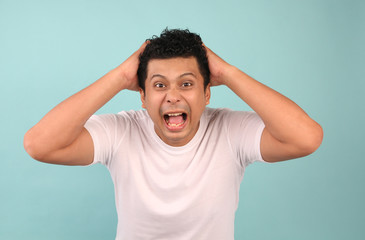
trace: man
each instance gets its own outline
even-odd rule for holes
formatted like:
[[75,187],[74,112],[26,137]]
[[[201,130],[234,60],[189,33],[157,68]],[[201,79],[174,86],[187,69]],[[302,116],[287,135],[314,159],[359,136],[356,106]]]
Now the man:
[[[322,128],[291,100],[255,80],[220,58],[203,44],[199,36],[186,30],[165,30],[160,37],[154,37],[145,43],[124,62],[91,85],[67,99],[54,108],[38,123],[26,133],[24,141],[25,148],[32,157],[43,162],[68,165],[87,165],[98,162],[107,166],[113,179],[118,217],[117,239],[234,239],[234,217],[238,204],[239,187],[246,166],[255,161],[275,162],[305,156],[315,151],[322,142]],[[229,88],[253,109],[256,113],[206,108],[210,98],[210,87],[224,84]],[[133,111],[97,116],[93,114],[119,92],[127,90],[140,90],[142,105],[147,111]]]

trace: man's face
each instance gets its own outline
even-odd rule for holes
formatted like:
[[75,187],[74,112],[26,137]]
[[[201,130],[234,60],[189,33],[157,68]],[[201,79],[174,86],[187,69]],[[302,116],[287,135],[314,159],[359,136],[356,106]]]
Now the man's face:
[[186,144],[193,138],[199,127],[200,118],[206,106],[209,102],[210,96],[210,92],[209,85],[204,92],[204,80],[199,70],[198,64],[195,57],[184,58],[161,59],[154,59],[149,61],[147,69],[147,77],[145,83],[145,93],[140,89],[142,103],[142,107],[146,108],[154,124],[155,131],[160,138],[166,143],[172,146],[182,146]]

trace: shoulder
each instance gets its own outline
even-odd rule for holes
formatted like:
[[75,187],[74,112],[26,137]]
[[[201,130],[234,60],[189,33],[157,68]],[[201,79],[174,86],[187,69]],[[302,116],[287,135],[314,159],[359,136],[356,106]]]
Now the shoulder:
[[258,115],[258,114],[253,111],[236,111],[231,109],[225,108],[216,108],[218,109],[207,108],[204,114],[204,122],[208,128],[211,128],[216,130],[222,131],[227,133],[231,136],[242,136],[242,133],[245,133],[253,131],[262,129],[264,125],[262,119]]
[[119,119],[122,119],[132,121],[141,121],[149,119],[149,116],[146,110],[131,110],[127,111],[122,111],[114,115]]
[[206,107],[205,112],[204,110],[203,117],[210,120],[215,120],[215,119],[223,117],[230,112],[232,112],[232,110],[227,108],[212,108]]
[[114,113],[102,114],[94,115],[87,121],[86,126],[90,127],[93,126],[97,125],[104,128],[112,128],[130,125],[133,124],[140,124],[140,122],[147,121],[149,117],[148,116],[147,111],[141,110],[132,110],[128,111],[122,111],[118,113]]
[[227,108],[209,108],[207,107],[204,112],[203,116],[209,121],[232,121],[241,120],[241,121],[246,119],[259,118],[257,114],[255,112],[251,111],[238,111]]

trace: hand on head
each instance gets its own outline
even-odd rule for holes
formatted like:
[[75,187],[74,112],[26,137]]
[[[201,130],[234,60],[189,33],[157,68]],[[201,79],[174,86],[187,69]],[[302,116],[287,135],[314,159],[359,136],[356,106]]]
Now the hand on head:
[[138,68],[139,64],[139,57],[140,55],[144,50],[148,43],[147,41],[142,44],[140,48],[132,54],[132,55],[116,68],[114,69],[118,75],[120,79],[120,81],[123,81],[123,89],[126,89],[134,91],[138,91],[139,89],[137,73]]
[[203,45],[207,52],[207,56],[209,65],[210,75],[210,85],[212,86],[225,85],[225,78],[227,70],[232,66],[229,64],[217,55],[209,48],[204,44]]
[[[132,54],[132,55],[116,68],[114,70],[117,72],[118,76],[123,83],[123,89],[126,89],[134,91],[138,91],[139,89],[137,73],[138,68],[139,64],[139,56],[144,50],[148,43],[148,40],[142,44],[140,48]],[[232,66],[225,61],[216,54],[209,48],[204,44],[203,45],[206,49],[208,61],[210,73],[210,85],[212,86],[225,85],[225,77],[227,70]]]

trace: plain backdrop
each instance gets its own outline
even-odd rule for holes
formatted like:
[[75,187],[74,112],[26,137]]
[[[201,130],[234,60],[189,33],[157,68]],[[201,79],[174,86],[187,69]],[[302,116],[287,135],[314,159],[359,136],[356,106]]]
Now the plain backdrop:
[[[32,239],[36,240],[81,239],[114,239],[117,221],[114,199],[113,184],[106,168],[101,165],[86,167],[72,167],[49,165],[32,160],[23,149],[23,134],[53,107],[64,99],[95,81],[129,57],[146,39],[159,34],[166,28],[187,28],[200,34],[206,45],[227,61],[263,83],[275,89],[293,100],[322,125],[325,133],[322,146],[313,154],[307,157],[275,164],[256,163],[247,167],[240,191],[240,203],[236,214],[235,239],[312,240],[363,239],[365,218],[364,102],[365,50],[365,2],[352,0],[264,0],[246,1],[242,0],[208,1],[191,0],[177,1],[69,0],[57,1],[35,0],[0,0],[0,92],[1,120],[0,131],[0,239]],[[225,86],[212,88],[211,107],[226,107],[237,110],[251,110]],[[138,92],[122,92],[100,110],[98,114],[141,108]]]

